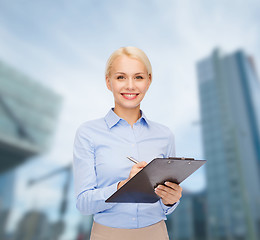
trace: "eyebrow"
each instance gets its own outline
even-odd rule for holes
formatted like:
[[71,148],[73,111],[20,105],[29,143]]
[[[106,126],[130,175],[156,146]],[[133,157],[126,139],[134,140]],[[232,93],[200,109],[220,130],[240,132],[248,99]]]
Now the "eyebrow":
[[[137,73],[133,74],[135,75],[146,74],[144,73],[146,72],[139,72]],[[125,74],[127,73],[121,72],[117,72],[114,74]]]
[[114,74],[126,74],[123,72],[117,72]]

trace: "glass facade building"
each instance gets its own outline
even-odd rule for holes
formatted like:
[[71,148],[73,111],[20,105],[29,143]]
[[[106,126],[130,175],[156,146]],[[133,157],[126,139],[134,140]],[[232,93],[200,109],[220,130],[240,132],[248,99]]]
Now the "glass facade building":
[[190,193],[184,190],[183,195],[181,199],[181,204],[176,209],[173,214],[169,216],[166,222],[168,228],[169,234],[170,239],[179,240],[207,240],[207,223],[206,214],[207,210],[206,199],[206,193],[205,191],[197,193]]
[[0,239],[5,239],[5,230],[7,226],[7,223],[8,217],[10,213],[12,205],[14,201],[14,196],[15,176],[15,172],[13,171],[9,171],[4,173],[0,174]]
[[61,97],[49,89],[31,79],[27,76],[0,61],[0,239],[5,239],[6,226],[14,198],[15,176],[14,168],[23,163],[30,157],[42,153],[48,149],[51,144],[51,137],[56,127],[57,120],[61,105]]
[[238,51],[232,54],[226,55],[222,54],[219,50],[215,50],[210,56],[198,62],[197,69],[199,89],[202,131],[203,140],[204,156],[208,161],[206,167],[208,217],[208,239],[216,240],[233,239],[241,240],[248,239],[253,240],[260,239],[260,152],[260,86],[252,59],[247,56],[243,51]]
[[6,64],[0,61],[0,173],[16,166],[20,164],[31,156],[38,154],[46,150],[50,144],[50,138],[56,126],[58,113],[59,113],[61,102],[61,97],[52,91],[18,71],[12,68]]

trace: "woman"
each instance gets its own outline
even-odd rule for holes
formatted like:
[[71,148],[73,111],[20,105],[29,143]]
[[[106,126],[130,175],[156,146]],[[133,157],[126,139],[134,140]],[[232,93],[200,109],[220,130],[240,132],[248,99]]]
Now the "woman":
[[[140,109],[140,104],[146,93],[152,81],[152,68],[149,60],[143,51],[135,47],[123,47],[115,51],[108,60],[105,73],[107,88],[113,93],[115,105],[104,118],[86,122],[81,125],[77,131],[74,146],[74,165],[75,191],[77,198],[77,208],[82,214],[89,215],[94,214],[94,220],[91,235],[92,240],[143,239],[169,239],[165,223],[166,215],[172,213],[179,203],[181,196],[182,189],[179,185],[169,182],[156,188],[155,192],[161,199],[155,203],[105,203],[105,200],[143,168],[154,158],[175,156],[174,141],[173,135],[168,128],[160,124],[148,120]],[[135,165],[125,157],[130,156],[140,161]]]

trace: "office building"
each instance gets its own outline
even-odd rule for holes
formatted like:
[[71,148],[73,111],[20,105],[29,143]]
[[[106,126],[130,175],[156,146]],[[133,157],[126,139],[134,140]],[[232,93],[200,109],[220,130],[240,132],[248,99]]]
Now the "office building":
[[36,240],[34,239],[41,240],[48,240],[53,239],[49,236],[51,236],[51,226],[46,215],[44,213],[33,210],[32,210],[28,212],[27,212],[19,222],[17,228],[14,239],[17,240]]
[[56,127],[59,111],[61,107],[61,97],[46,87],[6,64],[0,61],[0,226],[0,239],[4,238],[6,226],[9,214],[11,210],[14,197],[15,177],[15,173],[14,168],[24,163],[31,157],[42,153],[49,149],[51,142],[51,138]]
[[206,212],[207,208],[206,201],[206,193],[205,191],[197,193],[188,192],[184,190],[180,205],[176,209],[173,214],[171,214],[166,222],[170,238],[176,240],[207,240],[207,227]]
[[206,167],[208,217],[208,239],[215,240],[223,240],[227,239],[242,240],[255,240],[260,239],[260,152],[260,86],[253,60],[240,50],[234,53],[226,55],[222,53],[218,50],[214,50],[210,56],[198,62],[197,67],[199,89],[202,133],[203,139],[204,157],[208,160]]
[[5,239],[5,230],[7,226],[7,220],[10,213],[10,210],[12,206],[14,199],[14,190],[15,174],[13,171],[10,171],[0,174],[0,239]]
[[25,161],[30,157],[46,151],[50,145],[50,140],[57,123],[57,119],[61,104],[61,97],[46,87],[6,64],[0,61],[0,173],[8,170],[17,166]]

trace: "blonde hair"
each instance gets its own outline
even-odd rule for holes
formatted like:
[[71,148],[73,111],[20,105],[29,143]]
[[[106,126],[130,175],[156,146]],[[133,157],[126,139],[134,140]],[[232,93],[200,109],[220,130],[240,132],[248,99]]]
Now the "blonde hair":
[[106,65],[105,74],[107,76],[109,76],[111,69],[111,67],[115,59],[120,56],[124,55],[138,60],[144,64],[147,70],[148,75],[150,75],[152,79],[152,67],[150,62],[146,54],[140,49],[136,47],[130,46],[126,47],[122,47],[114,51],[109,58]]

